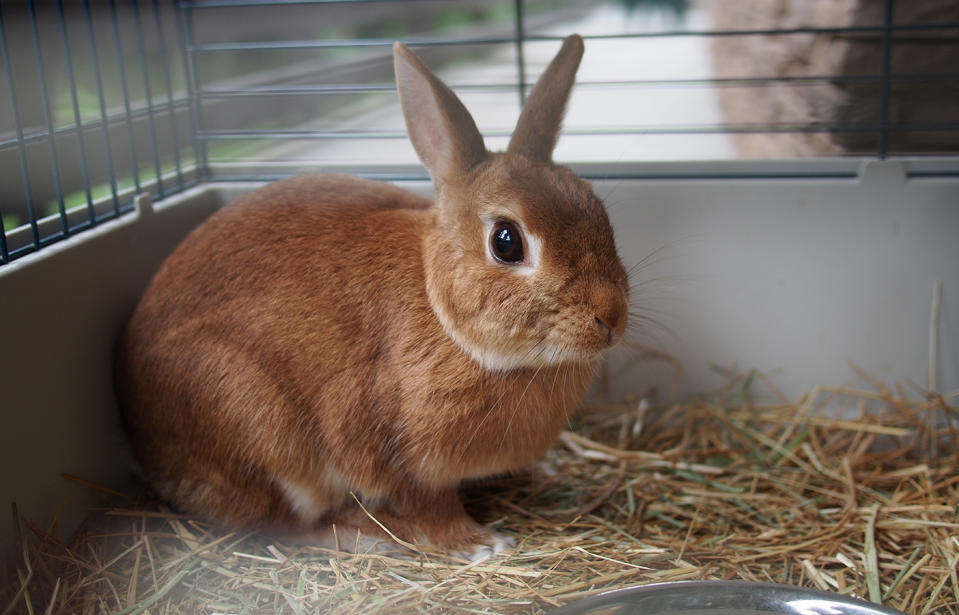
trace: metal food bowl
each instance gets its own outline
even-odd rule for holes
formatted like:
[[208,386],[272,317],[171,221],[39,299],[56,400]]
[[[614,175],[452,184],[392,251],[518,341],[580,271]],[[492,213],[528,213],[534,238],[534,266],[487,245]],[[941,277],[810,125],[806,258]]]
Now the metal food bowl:
[[768,615],[903,615],[901,612],[862,600],[832,593],[785,585],[735,581],[682,581],[631,587],[611,591],[581,600],[551,611],[551,615]]

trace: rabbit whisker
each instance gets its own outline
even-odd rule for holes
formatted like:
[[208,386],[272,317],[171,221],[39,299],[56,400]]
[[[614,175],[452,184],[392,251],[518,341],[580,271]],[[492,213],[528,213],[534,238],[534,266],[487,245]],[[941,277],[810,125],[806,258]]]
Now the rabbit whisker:
[[647,268],[661,261],[662,253],[670,246],[662,245],[647,254],[637,262],[627,269],[627,278],[631,278],[636,274],[641,272]]
[[644,290],[649,286],[667,283],[673,283],[688,282],[691,280],[690,276],[675,274],[677,275],[666,275],[654,277],[646,279],[636,280],[630,277],[629,292],[632,294],[637,291]]
[[677,331],[658,318],[651,316],[647,312],[635,314],[631,312],[629,321],[624,336],[624,341],[627,339],[637,339],[641,337],[648,337],[658,344],[663,345],[656,333],[659,332],[674,340],[680,340],[681,338]]

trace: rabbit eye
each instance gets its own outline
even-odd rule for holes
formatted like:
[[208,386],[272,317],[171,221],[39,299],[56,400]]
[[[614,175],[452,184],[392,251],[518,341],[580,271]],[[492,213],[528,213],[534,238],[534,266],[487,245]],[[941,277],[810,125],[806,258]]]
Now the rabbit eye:
[[494,258],[502,262],[510,264],[519,263],[523,261],[524,257],[524,247],[521,233],[514,223],[503,221],[495,224],[490,235],[490,250]]

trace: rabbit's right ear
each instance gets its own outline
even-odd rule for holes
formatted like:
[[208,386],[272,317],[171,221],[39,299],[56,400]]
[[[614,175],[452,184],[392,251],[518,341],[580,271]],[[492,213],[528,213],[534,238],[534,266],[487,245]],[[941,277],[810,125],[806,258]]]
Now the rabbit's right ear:
[[454,93],[434,75],[408,47],[398,41],[394,46],[394,66],[399,97],[409,136],[416,152],[437,186],[462,179],[469,169],[489,156],[483,140],[472,117]]

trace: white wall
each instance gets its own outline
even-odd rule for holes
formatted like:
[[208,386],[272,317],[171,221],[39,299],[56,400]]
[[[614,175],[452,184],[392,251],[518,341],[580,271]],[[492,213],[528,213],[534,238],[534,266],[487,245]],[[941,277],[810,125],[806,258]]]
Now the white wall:
[[[596,192],[606,199],[627,267],[650,259],[635,273],[635,308],[670,329],[635,326],[631,340],[655,346],[683,363],[682,373],[662,362],[635,359],[627,347],[612,355],[608,393],[644,393],[654,385],[665,399],[712,390],[724,380],[709,367],[711,363],[763,370],[791,398],[818,384],[841,384],[855,380],[849,360],[889,384],[926,381],[930,305],[934,280],[943,281],[936,376],[942,392],[959,387],[959,164],[955,159],[945,165],[951,176],[907,180],[901,162],[869,162],[857,179],[688,179],[604,180],[595,182]],[[96,494],[61,477],[64,472],[115,487],[130,476],[129,463],[112,396],[111,355],[115,337],[157,264],[184,235],[227,198],[252,186],[234,184],[205,186],[63,242],[0,269],[0,493],[34,521],[57,515],[70,528]],[[755,163],[731,163],[721,168],[725,174],[755,170]],[[0,523],[0,544],[10,545],[10,523]],[[830,169],[833,163],[818,162],[806,168]],[[421,182],[410,187],[428,193],[431,187]]]
[[792,399],[819,384],[864,384],[850,367],[850,361],[891,386],[911,382],[924,386],[927,380],[930,315],[935,280],[942,282],[935,378],[940,391],[959,390],[959,182],[954,178],[906,179],[900,163],[868,162],[857,179],[715,181],[626,181],[596,186],[606,196],[627,267],[659,249],[633,281],[641,284],[633,298],[640,313],[645,304],[673,334],[651,327],[638,340],[658,339],[658,347],[677,357],[684,367],[679,379],[674,368],[636,364],[614,380],[614,392],[641,392],[650,386],[684,395],[711,390],[724,380],[709,364],[761,370]]

